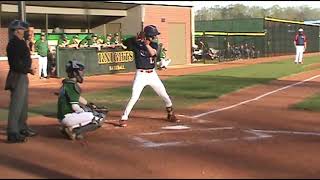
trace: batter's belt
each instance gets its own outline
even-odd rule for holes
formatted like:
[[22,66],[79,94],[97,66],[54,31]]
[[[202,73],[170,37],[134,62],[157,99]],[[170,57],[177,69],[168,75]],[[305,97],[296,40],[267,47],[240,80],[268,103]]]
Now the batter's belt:
[[151,73],[155,70],[152,69],[136,69],[140,72]]

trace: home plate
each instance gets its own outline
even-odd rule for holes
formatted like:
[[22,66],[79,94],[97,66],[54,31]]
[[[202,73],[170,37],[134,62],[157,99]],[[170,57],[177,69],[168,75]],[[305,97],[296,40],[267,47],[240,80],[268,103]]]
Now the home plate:
[[173,130],[174,130],[189,129],[190,127],[182,125],[178,125],[174,126],[170,126],[162,127],[162,129]]

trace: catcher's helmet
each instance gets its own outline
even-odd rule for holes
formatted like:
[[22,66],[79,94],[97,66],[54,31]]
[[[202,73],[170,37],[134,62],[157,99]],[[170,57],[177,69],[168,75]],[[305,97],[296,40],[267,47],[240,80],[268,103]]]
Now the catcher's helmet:
[[160,33],[157,29],[156,26],[152,25],[149,25],[144,28],[144,32],[147,37],[153,37],[157,35],[160,35]]
[[73,61],[69,61],[66,65],[66,72],[69,78],[76,78],[77,80],[77,82],[82,83],[83,81],[83,73],[80,73],[80,71],[84,71],[85,67],[81,62],[74,60]]

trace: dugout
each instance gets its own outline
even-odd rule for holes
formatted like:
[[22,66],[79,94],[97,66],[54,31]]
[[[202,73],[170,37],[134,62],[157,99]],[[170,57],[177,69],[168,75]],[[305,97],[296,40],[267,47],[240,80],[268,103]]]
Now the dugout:
[[195,21],[195,34],[196,40],[205,39],[209,46],[218,49],[224,49],[227,41],[232,44],[244,44],[242,43],[254,44],[256,48],[260,51],[262,56],[273,56],[293,54],[295,53],[295,49],[293,42],[296,33],[299,28],[303,28],[308,40],[308,47],[306,52],[319,52],[319,25],[311,24],[307,24],[303,22],[272,18],[270,17],[263,18],[230,19],[223,20],[201,21]]
[[[146,26],[151,24],[156,25],[161,33],[159,40],[167,50],[167,54],[172,60],[171,65],[181,65],[191,63],[191,51],[193,26],[193,14],[191,2],[153,2],[131,1],[25,1],[26,5],[26,19],[34,29],[36,39],[40,32],[47,32],[49,38],[52,45],[56,44],[56,37],[61,33],[67,34],[68,37],[72,37],[73,34],[77,34],[81,37],[93,33],[105,36],[110,33],[119,33],[121,37],[129,37],[134,36]],[[8,40],[8,32],[7,28],[9,23],[13,20],[18,18],[18,1],[0,1],[0,35],[5,38],[0,39],[0,68],[1,72],[4,68],[7,72],[6,52],[5,51]],[[32,56],[35,60],[33,64],[37,63],[37,56]]]

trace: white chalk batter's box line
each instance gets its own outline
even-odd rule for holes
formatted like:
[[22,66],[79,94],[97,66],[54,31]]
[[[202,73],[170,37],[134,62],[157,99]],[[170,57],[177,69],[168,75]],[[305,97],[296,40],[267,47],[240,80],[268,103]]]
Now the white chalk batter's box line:
[[[270,138],[274,136],[269,134],[280,134],[301,135],[305,135],[320,136],[320,133],[316,132],[300,132],[292,131],[270,130],[258,130],[251,129],[247,130],[241,130],[244,132],[255,135],[254,136],[250,136],[239,138],[240,137],[230,138],[218,139],[202,140],[195,142],[187,142],[179,141],[169,142],[157,143],[143,138],[136,135],[133,139],[138,142],[142,144],[143,147],[150,147],[173,146],[178,146],[199,143],[203,143],[222,142],[227,141],[250,140],[256,140]],[[198,118],[211,114],[227,110],[255,101],[259,100],[265,97],[283,90],[296,86],[320,77],[320,74],[312,77],[296,83],[288,85],[283,87],[261,95],[251,99],[226,107],[220,109],[216,109],[196,115],[192,116],[184,115],[178,115],[181,117],[189,118],[198,122],[199,123],[205,123],[209,121]],[[194,130],[202,131],[225,130],[229,130],[234,128],[232,127],[222,127],[218,128],[213,128],[197,129],[193,130],[189,129],[190,130],[167,131],[153,132],[140,134],[140,136],[153,135],[157,135],[167,133],[179,133],[189,131],[196,131]]]
[[133,136],[133,140],[139,143],[142,147],[149,148],[154,148],[170,146],[185,146],[195,144],[207,144],[211,143],[228,142],[233,142],[242,140],[247,141],[261,140],[271,138],[275,136],[271,135],[272,134],[278,134],[297,135],[312,136],[316,136],[320,137],[320,132],[302,132],[295,131],[273,130],[266,130],[252,129],[242,130],[240,131],[244,132],[254,135],[252,136],[239,137],[227,138],[214,139],[200,140],[191,142],[179,141],[171,141],[163,142],[157,143],[159,142],[154,142],[145,138],[140,137],[143,136],[150,136],[162,134],[182,133],[186,132],[199,131],[207,131],[228,130],[232,130],[235,128],[233,127],[218,127],[216,128],[200,128],[194,129],[180,130],[162,131],[146,133],[142,133],[137,136]]

